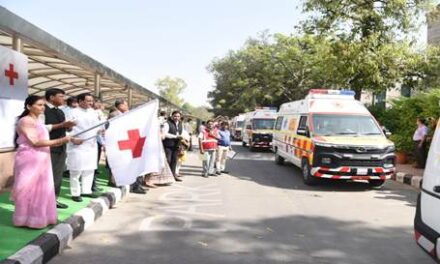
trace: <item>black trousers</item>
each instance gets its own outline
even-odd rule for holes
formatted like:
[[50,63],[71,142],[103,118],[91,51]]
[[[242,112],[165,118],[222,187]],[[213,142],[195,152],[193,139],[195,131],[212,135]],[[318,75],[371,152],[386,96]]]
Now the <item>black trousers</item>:
[[[94,177],[92,185],[92,191],[97,191],[97,184],[96,182],[97,178],[98,173],[99,175],[98,169],[96,169],[94,175]],[[99,162],[101,157],[102,149],[102,145],[99,143],[97,143],[98,148],[98,152],[97,156],[98,154],[97,163],[97,167],[99,167]]]
[[167,161],[174,176],[176,176],[176,169],[178,158],[178,149],[175,147],[167,147],[165,146],[164,148]]
[[414,156],[416,160],[417,166],[419,168],[425,168],[426,159],[427,157],[426,148],[426,144],[424,143],[423,142],[421,148],[419,145],[421,141],[414,141]]
[[65,150],[61,151],[51,151],[51,155],[52,169],[54,182],[55,192],[56,196],[58,197],[60,193],[62,183],[63,173],[65,169],[66,157],[67,155]]

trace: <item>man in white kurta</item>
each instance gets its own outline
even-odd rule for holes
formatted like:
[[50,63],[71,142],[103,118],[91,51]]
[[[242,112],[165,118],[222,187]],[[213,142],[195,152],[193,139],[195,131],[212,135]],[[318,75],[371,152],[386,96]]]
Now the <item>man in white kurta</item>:
[[[96,136],[100,128],[96,128],[80,135],[77,138],[84,140],[81,145],[75,145],[70,142],[67,146],[67,168],[70,172],[70,188],[72,199],[78,202],[82,201],[81,196],[94,197],[96,196],[92,193],[92,186],[95,168],[97,170],[97,147]],[[93,102],[93,97],[88,93],[78,95],[78,99],[79,107],[74,109],[70,112],[69,119],[75,120],[76,126],[71,130],[71,135],[75,135],[100,123],[96,111],[92,108]]]

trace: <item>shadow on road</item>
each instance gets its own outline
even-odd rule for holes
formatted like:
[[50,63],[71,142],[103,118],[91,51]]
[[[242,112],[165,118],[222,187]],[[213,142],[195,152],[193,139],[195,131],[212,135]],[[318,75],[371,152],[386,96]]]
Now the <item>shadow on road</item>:
[[[106,235],[113,230],[104,230],[92,233],[96,240],[89,236],[87,240],[81,240],[82,248],[87,248],[87,252],[65,250],[65,256],[54,259],[55,263],[204,263],[300,263],[377,264],[388,263],[411,264],[416,263],[420,264],[431,263],[431,259],[422,252],[413,241],[411,232],[406,228],[393,227],[383,228],[374,228],[363,222],[342,221],[331,218],[293,215],[276,218],[266,218],[260,221],[232,221],[224,222],[217,219],[210,221],[206,220],[194,221],[191,228],[184,228],[179,221],[168,220],[165,227],[172,230],[140,231],[133,233],[124,233],[109,240],[105,239]],[[192,230],[200,226],[210,228],[214,231],[199,232]],[[139,214],[137,219],[132,219],[133,223],[137,223],[146,216]],[[215,231],[221,229],[225,231]]]

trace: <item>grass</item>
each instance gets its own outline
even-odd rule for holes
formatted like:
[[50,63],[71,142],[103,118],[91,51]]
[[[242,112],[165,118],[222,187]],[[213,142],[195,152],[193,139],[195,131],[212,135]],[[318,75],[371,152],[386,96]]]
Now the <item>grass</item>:
[[[13,226],[12,220],[12,216],[14,209],[14,204],[9,200],[10,193],[5,191],[0,197],[0,261],[12,255],[23,247],[28,243],[53,227],[54,226],[49,226],[45,229],[36,230],[27,228],[18,228]],[[58,222],[62,222],[81,209],[87,206],[91,199],[84,197],[82,202],[75,202],[70,198],[69,183],[69,178],[63,178],[63,181],[60,195],[58,199],[61,203],[66,203],[69,207],[66,209],[58,209]],[[104,189],[104,192],[108,191],[109,187],[107,187],[107,171],[101,164],[99,168],[100,174],[97,180],[98,186]]]

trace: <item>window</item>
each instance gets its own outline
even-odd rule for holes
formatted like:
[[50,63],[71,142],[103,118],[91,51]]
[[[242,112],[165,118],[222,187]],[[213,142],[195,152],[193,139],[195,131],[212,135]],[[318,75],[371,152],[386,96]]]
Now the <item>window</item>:
[[252,122],[252,126],[254,130],[272,130],[274,127],[275,123],[275,119],[253,119]]
[[331,115],[327,114],[318,114],[313,116],[314,131],[316,135],[325,136],[329,136],[352,135],[356,136],[363,135],[381,135],[383,133],[374,120],[371,116],[361,115],[343,115],[335,114]]
[[301,116],[298,128],[298,131],[306,131],[308,126],[307,123],[307,116]]
[[281,130],[283,119],[283,117],[281,116],[279,117],[278,117],[276,121],[275,130]]

